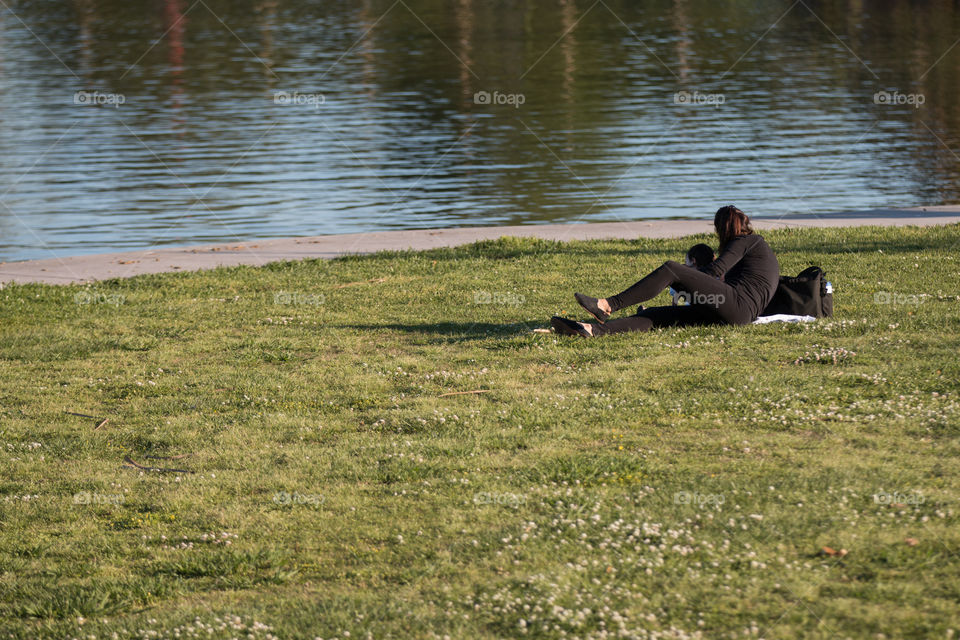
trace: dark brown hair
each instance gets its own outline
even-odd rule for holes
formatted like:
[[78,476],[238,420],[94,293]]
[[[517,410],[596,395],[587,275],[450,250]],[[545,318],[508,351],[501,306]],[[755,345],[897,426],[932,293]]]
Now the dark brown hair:
[[727,205],[717,210],[714,220],[714,225],[719,241],[719,247],[721,251],[729,241],[737,237],[752,234],[753,232],[749,219],[741,210],[732,205]]

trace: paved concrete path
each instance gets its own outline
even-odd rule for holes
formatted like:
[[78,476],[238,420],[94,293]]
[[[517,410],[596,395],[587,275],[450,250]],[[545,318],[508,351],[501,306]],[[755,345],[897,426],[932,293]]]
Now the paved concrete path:
[[[385,250],[424,249],[454,246],[506,236],[534,237],[561,241],[576,240],[648,237],[653,238],[678,237],[712,231],[711,220],[642,220],[628,222],[482,227],[379,232],[276,239],[176,248],[166,248],[6,263],[0,263],[0,282],[69,284],[168,271],[212,269],[218,266],[259,265],[280,261],[313,258],[331,258],[348,254],[362,254]],[[751,218],[757,230],[795,227],[897,226],[912,225],[926,226],[960,223],[960,205],[905,209],[887,209],[816,215]]]

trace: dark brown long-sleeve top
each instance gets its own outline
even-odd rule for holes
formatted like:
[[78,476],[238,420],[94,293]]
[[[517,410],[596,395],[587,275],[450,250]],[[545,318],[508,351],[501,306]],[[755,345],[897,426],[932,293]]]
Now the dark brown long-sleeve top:
[[780,272],[777,257],[761,235],[754,234],[737,237],[729,241],[715,261],[699,270],[723,280],[734,288],[742,303],[749,308],[753,317],[758,316],[772,300],[778,285]]

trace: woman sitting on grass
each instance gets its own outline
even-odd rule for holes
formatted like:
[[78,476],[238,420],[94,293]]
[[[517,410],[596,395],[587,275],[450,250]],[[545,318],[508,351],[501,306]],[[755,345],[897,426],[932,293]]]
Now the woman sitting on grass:
[[[557,333],[587,337],[632,331],[646,331],[652,328],[718,324],[742,325],[751,323],[771,301],[779,283],[779,267],[776,256],[762,237],[753,233],[748,217],[733,205],[720,208],[715,214],[714,225],[719,241],[719,256],[707,265],[697,268],[669,260],[626,290],[612,297],[599,299],[575,293],[576,301],[596,318],[600,324],[578,322],[557,316],[550,320]],[[614,312],[651,299],[668,287],[673,287],[688,305],[641,308],[636,315],[606,322]]]

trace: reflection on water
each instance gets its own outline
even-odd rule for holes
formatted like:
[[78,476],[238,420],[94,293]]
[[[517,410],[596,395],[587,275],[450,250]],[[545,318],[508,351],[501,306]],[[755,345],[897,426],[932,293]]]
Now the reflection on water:
[[959,107],[960,11],[953,2],[748,2],[596,0],[370,0],[327,2],[309,0],[67,0],[38,3],[8,0],[0,23],[0,259],[26,259],[171,244],[398,228],[615,220],[670,216],[709,216],[718,205],[733,202],[750,212],[767,215],[960,201],[960,111]]

